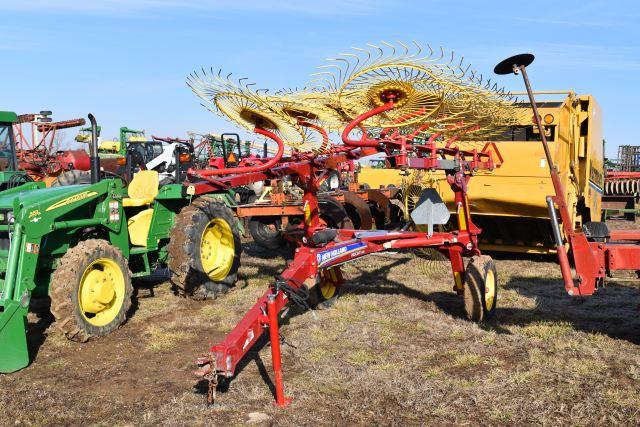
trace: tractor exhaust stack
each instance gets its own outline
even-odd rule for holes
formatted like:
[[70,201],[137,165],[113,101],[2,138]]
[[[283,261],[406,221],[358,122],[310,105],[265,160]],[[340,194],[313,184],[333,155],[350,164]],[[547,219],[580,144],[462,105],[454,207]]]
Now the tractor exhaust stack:
[[94,115],[89,112],[88,117],[91,124],[91,135],[90,156],[91,184],[94,184],[100,181],[100,160],[98,156],[97,129],[97,123]]

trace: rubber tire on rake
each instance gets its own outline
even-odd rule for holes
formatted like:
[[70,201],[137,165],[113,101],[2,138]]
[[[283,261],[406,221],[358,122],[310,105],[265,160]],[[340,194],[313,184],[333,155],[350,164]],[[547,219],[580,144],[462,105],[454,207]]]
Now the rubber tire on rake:
[[[495,314],[498,298],[498,278],[494,261],[488,255],[482,255],[478,256],[473,256],[468,262],[465,273],[464,292],[464,302],[466,314],[468,319],[475,322],[483,322],[489,320]],[[487,288],[487,279],[493,276],[493,299],[489,307],[486,299],[487,293],[491,290]]]
[[[79,342],[85,342],[94,336],[104,336],[115,330],[123,324],[130,308],[133,289],[131,282],[131,274],[126,260],[120,250],[105,240],[91,239],[79,242],[75,247],[69,249],[61,259],[59,264],[52,276],[49,294],[51,301],[51,306],[50,310],[56,320],[54,324],[68,339]],[[122,304],[115,318],[105,326],[96,326],[89,323],[80,312],[80,307],[78,300],[80,282],[88,266],[94,261],[101,258],[110,259],[117,264],[124,276],[124,295]]]
[[[239,231],[233,211],[221,202],[207,197],[200,197],[190,205],[183,208],[175,218],[174,226],[170,234],[171,238],[168,247],[169,256],[168,265],[171,275],[171,281],[177,291],[180,295],[199,300],[216,297],[225,293],[235,284],[240,263],[241,253],[241,244]],[[215,218],[224,220],[232,229],[235,255],[232,266],[224,279],[213,282],[204,271],[200,254],[202,235],[209,222]]]

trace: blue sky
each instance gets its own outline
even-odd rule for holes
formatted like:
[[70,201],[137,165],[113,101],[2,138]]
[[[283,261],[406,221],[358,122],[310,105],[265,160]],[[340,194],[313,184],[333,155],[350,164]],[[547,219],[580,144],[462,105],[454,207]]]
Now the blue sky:
[[[475,1],[457,0],[398,1],[384,0],[272,1],[128,0],[78,1],[72,0],[0,0],[1,19],[0,32],[0,71],[4,92],[1,109],[22,113],[50,109],[57,120],[96,114],[107,138],[114,137],[122,124],[158,135],[184,136],[188,130],[221,133],[235,128],[205,110],[184,83],[188,73],[201,67],[222,68],[253,79],[259,86],[273,88],[302,86],[323,59],[369,42],[414,40],[454,50],[481,72],[491,75],[494,63],[514,53],[531,52],[538,57],[529,71],[535,89],[567,89],[595,95],[603,110],[608,156],[614,156],[618,144],[640,145],[636,130],[640,56],[640,4],[635,1]],[[512,90],[522,90],[521,79],[503,75],[497,81]]]

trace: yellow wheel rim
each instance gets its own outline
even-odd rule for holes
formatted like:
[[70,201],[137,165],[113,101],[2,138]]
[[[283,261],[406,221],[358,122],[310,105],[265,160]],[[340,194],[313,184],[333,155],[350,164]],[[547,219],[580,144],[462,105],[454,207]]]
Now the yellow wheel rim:
[[230,225],[224,220],[220,218],[215,218],[208,223],[203,232],[201,242],[200,254],[202,267],[209,278],[213,281],[220,281],[227,277],[233,265],[235,256],[235,245],[233,232]]
[[495,275],[492,269],[489,269],[486,276],[485,285],[485,305],[487,310],[491,310],[494,306],[496,294],[496,284]]
[[326,300],[330,299],[334,296],[336,292],[336,288],[335,284],[328,280],[324,280],[319,284],[321,293],[324,299]]
[[107,258],[101,258],[92,262],[85,270],[81,279],[78,291],[78,302],[80,311],[87,322],[94,326],[100,327],[108,324],[114,320],[118,315],[123,305],[125,296],[125,280],[124,275],[120,267],[114,260]]

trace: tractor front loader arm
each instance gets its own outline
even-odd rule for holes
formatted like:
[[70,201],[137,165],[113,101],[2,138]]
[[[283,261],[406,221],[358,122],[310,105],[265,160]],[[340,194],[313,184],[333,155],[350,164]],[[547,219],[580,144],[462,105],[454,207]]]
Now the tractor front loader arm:
[[12,247],[9,251],[9,255],[5,277],[0,296],[0,348],[0,373],[8,373],[16,371],[28,365],[29,361],[29,356],[26,338],[26,318],[28,313],[29,299],[28,292],[25,299],[21,286],[16,286],[15,277],[20,253],[19,249],[22,245],[23,235],[19,227],[14,234]]

